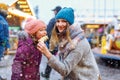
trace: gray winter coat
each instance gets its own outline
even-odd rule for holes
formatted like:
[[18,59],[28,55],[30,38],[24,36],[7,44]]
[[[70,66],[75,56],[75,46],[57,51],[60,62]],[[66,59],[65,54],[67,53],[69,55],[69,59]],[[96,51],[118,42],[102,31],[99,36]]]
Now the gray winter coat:
[[48,62],[49,66],[50,66],[58,72],[63,76],[63,80],[98,80],[99,74],[100,74],[99,71],[98,67],[95,60],[93,53],[91,50],[90,46],[87,40],[85,39],[87,38],[82,38],[82,36],[84,36],[78,25],[72,25],[74,26],[70,26],[71,37],[73,41],[76,37],[80,38],[81,39],[77,41],[77,44],[76,44],[74,49],[69,49],[70,45],[70,43],[66,42],[65,44],[65,41],[59,43],[64,43],[64,46],[62,50],[59,50],[59,52],[60,60],[59,60],[54,56],[51,57]]

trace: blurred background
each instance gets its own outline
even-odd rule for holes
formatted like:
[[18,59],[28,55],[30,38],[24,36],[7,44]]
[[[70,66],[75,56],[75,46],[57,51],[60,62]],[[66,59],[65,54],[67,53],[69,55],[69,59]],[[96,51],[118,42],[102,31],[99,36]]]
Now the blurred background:
[[[120,0],[27,0],[28,3],[29,1],[29,7],[30,5],[32,9],[38,8],[39,12],[38,16],[42,19],[47,23],[49,20],[53,15],[54,14],[50,11],[56,6],[59,5],[63,7],[73,7],[75,10],[76,15],[80,17],[104,17],[104,16],[109,17],[113,17],[115,15],[119,15],[120,13],[120,6],[119,4]],[[12,3],[18,0],[0,0],[0,2],[4,2],[9,5],[10,5],[14,4]]]
[[[24,29],[24,22],[26,17],[29,16],[33,16],[44,21],[47,25],[49,21],[54,15],[54,12],[51,10],[53,9],[57,6],[66,7],[71,7],[74,9],[75,13],[75,22],[78,22],[78,24],[85,32],[86,37],[89,42],[96,59],[97,62],[102,76],[102,80],[120,80],[119,75],[120,77],[120,36],[119,34],[118,37],[119,37],[117,40],[116,38],[114,42],[108,42],[110,41],[109,36],[110,36],[114,35],[117,30],[119,33],[120,34],[120,4],[119,6],[120,0],[0,0],[0,3],[7,5],[8,11],[8,13],[7,20],[9,24],[10,44],[11,46],[7,54],[6,52],[5,55],[2,62],[1,60],[0,63],[0,75],[7,78],[7,80],[10,80],[11,74],[11,65],[14,58],[14,55],[16,51],[18,42],[17,36],[17,32],[20,30]],[[40,71],[43,71],[47,62],[47,60],[43,55]],[[59,74],[57,74],[54,70],[51,75],[51,79],[49,80],[58,80],[59,78]],[[42,78],[41,76],[41,80],[45,80]],[[55,77],[55,78],[53,77],[54,75]],[[1,4],[0,7],[2,6]]]

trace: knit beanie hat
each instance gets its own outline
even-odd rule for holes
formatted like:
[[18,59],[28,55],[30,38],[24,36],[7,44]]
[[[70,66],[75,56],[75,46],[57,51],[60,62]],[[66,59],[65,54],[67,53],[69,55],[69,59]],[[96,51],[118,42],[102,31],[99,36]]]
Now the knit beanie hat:
[[27,18],[25,25],[25,28],[24,28],[27,33],[32,34],[36,33],[38,30],[42,30],[46,28],[46,25],[43,21],[32,18]]
[[54,17],[57,19],[64,19],[70,23],[68,24],[72,25],[74,22],[74,10],[72,8],[68,8],[66,7],[62,9],[57,13],[58,14]]

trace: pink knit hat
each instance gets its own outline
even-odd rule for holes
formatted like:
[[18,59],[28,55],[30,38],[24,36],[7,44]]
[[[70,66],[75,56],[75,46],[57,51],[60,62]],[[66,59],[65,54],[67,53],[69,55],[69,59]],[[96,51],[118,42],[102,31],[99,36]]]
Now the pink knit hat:
[[25,28],[24,28],[27,33],[32,34],[33,34],[39,30],[45,30],[46,29],[46,25],[43,21],[32,18],[27,18],[25,25]]

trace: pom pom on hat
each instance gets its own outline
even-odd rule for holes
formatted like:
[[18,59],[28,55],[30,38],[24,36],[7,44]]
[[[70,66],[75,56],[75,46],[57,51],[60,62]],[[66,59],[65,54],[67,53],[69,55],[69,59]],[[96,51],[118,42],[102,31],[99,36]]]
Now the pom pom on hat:
[[25,25],[25,28],[24,28],[27,33],[32,34],[36,33],[38,30],[42,30],[46,29],[46,25],[43,21],[32,18],[27,18]]
[[72,25],[74,22],[74,10],[72,8],[68,8],[66,7],[62,9],[61,9],[55,17],[57,19],[64,19],[70,23],[68,24]]

